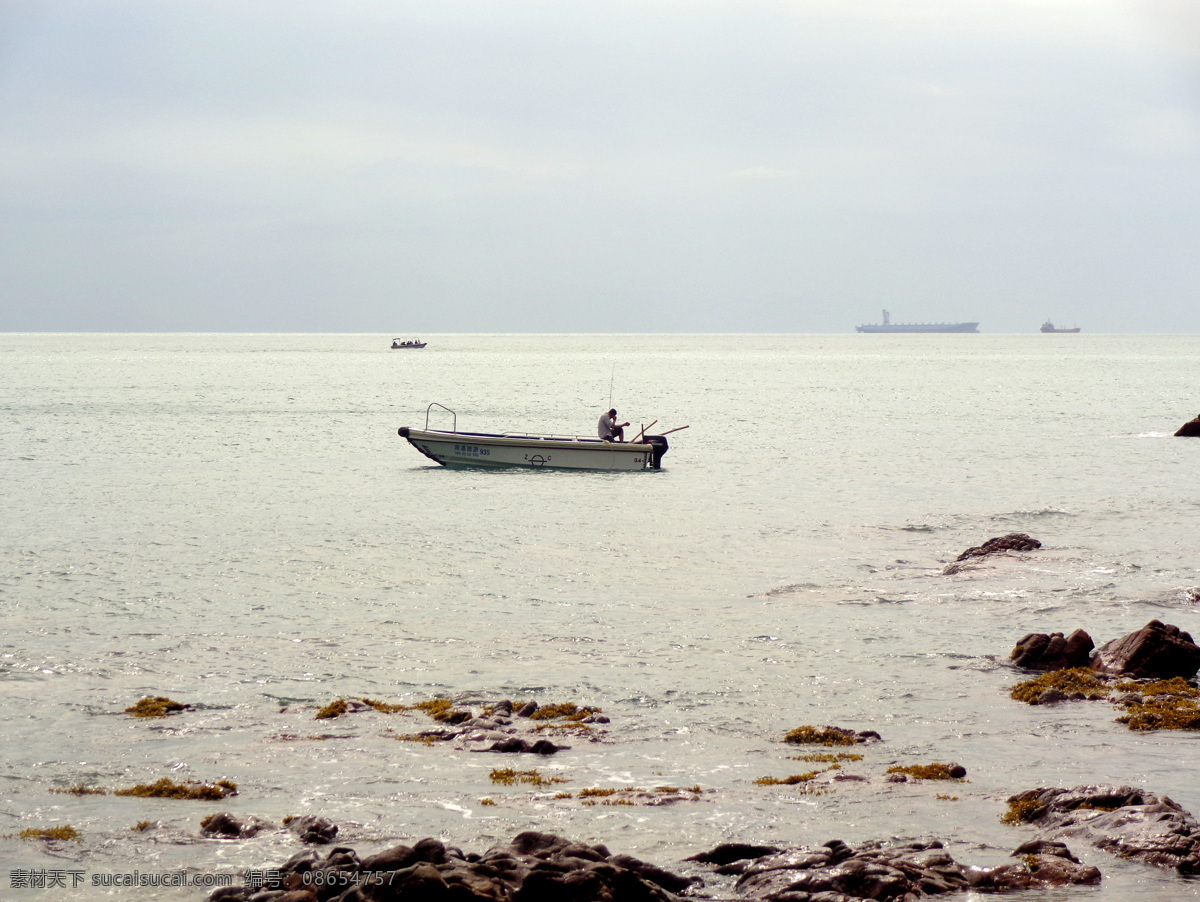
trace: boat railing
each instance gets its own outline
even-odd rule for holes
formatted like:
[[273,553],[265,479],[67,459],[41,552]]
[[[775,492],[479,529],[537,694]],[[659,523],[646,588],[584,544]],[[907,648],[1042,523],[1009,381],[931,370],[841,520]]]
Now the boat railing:
[[[578,435],[551,435],[522,432],[506,432],[498,435],[491,433],[458,433],[456,412],[442,404],[432,401],[427,407],[424,431],[430,432],[429,424],[432,408],[437,407],[452,415],[452,427],[448,433],[459,435],[477,435],[481,437],[508,438],[524,440],[599,443],[599,439],[594,437]],[[446,430],[433,430],[437,432],[446,432]]]
[[592,441],[598,441],[598,439],[577,435],[572,436],[562,435],[551,435],[522,432],[504,432],[501,437],[528,440],[563,441],[579,442]]
[[431,402],[427,408],[425,424],[425,431],[429,431],[429,419],[432,408],[436,406],[452,414],[453,422],[451,432],[457,433],[456,420],[456,412],[447,407],[446,406],[436,402]]

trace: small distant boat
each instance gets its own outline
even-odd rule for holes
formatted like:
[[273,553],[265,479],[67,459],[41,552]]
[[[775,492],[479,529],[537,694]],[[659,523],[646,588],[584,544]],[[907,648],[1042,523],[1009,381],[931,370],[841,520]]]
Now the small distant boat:
[[427,344],[418,339],[408,340],[403,341],[397,337],[391,344],[391,349],[416,349],[425,348]]
[[1040,331],[1043,333],[1078,333],[1081,331],[1080,327],[1068,328],[1057,328],[1049,319],[1041,326]]
[[[660,469],[662,459],[669,447],[664,435],[640,435],[632,442],[611,442],[594,438],[513,433],[500,434],[457,431],[456,413],[435,401],[427,408],[425,428],[399,427],[398,434],[424,455],[439,464],[451,468],[486,468],[519,467],[523,468],[622,471]],[[434,405],[454,415],[451,431],[429,429],[429,415]]]
[[891,323],[889,310],[884,309],[882,313],[882,324],[866,324],[856,327],[856,331],[860,333],[887,333],[892,334],[905,333],[978,333],[979,322],[945,323],[923,323],[919,324]]

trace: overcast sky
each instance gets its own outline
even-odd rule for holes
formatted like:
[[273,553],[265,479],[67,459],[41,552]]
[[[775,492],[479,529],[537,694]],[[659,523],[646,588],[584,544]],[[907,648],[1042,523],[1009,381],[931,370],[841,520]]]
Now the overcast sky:
[[846,332],[890,309],[894,321],[981,320],[983,332],[1033,332],[1047,318],[1091,332],[1200,332],[1200,3],[1193,0],[178,0],[0,0],[0,329],[24,331],[653,332]]

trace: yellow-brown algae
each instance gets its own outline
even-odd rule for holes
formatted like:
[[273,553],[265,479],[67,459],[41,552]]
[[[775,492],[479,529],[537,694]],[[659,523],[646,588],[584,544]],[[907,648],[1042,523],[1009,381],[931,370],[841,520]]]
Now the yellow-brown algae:
[[213,784],[203,783],[189,783],[177,784],[169,778],[163,778],[152,784],[140,784],[128,789],[116,790],[112,793],[117,796],[130,796],[146,798],[165,798],[195,800],[219,800],[238,793],[236,784],[224,779]]
[[961,780],[966,776],[966,770],[961,765],[937,762],[927,765],[895,765],[887,768],[886,773],[897,773],[921,780]]
[[189,708],[190,706],[182,703],[176,702],[166,697],[161,696],[157,697],[147,697],[143,698],[135,704],[125,709],[125,713],[138,717],[163,717],[180,712]]
[[1044,692],[1056,690],[1070,696],[1080,696],[1087,699],[1099,699],[1107,697],[1111,690],[1110,683],[1088,668],[1082,667],[1053,671],[1017,684],[1009,691],[1013,699],[1033,705],[1038,704]]
[[808,782],[818,775],[821,771],[813,771],[802,774],[792,775],[784,778],[764,777],[755,780],[755,785],[795,785]]
[[856,735],[834,727],[826,727],[820,728],[809,725],[805,725],[791,731],[784,737],[784,741],[793,744],[815,744],[828,746],[856,744],[857,740]]
[[106,795],[106,790],[94,787],[89,787],[83,784],[77,784],[67,788],[52,788],[50,792],[58,794],[70,794],[78,796],[91,795]]
[[339,698],[319,710],[315,716],[315,719],[330,719],[340,716],[349,710],[349,704],[345,699]]
[[46,841],[64,841],[73,840],[78,842],[82,841],[80,834],[74,827],[67,825],[53,828],[26,828],[19,833],[21,839],[34,839]]

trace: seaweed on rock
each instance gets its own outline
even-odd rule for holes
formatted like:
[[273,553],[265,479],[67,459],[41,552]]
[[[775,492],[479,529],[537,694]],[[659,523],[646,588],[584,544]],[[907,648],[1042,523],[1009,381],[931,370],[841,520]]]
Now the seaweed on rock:
[[125,709],[125,713],[138,717],[148,718],[153,717],[164,717],[181,712],[190,708],[192,706],[174,701],[164,696],[148,697],[143,698],[133,705]]
[[809,782],[818,775],[822,771],[811,771],[803,774],[792,775],[783,778],[765,777],[754,780],[755,785],[795,785]]
[[341,716],[349,711],[349,705],[345,698],[339,698],[319,710],[315,716],[315,719],[331,719]]
[[52,788],[49,792],[59,794],[70,794],[78,796],[91,795],[106,795],[106,790],[95,787],[89,787],[81,783],[67,788]]
[[879,735],[873,731],[857,732],[853,730],[834,726],[817,727],[810,725],[805,725],[792,730],[784,737],[784,741],[791,744],[811,744],[828,746],[851,745],[865,742],[871,739],[880,739]]
[[66,825],[52,828],[30,828],[24,829],[19,833],[20,839],[50,841],[66,841],[73,840],[77,842],[82,842],[81,836],[73,826]]
[[1032,705],[1044,703],[1044,693],[1055,691],[1069,697],[1092,699],[1101,699],[1107,697],[1111,690],[1110,682],[1086,667],[1079,667],[1053,671],[1019,683],[1011,688],[1010,695],[1016,700]]
[[887,768],[886,773],[891,774],[900,774],[920,780],[961,780],[966,777],[967,769],[956,763],[951,764],[936,762],[928,765],[894,765]]
[[213,783],[176,783],[169,778],[164,777],[152,784],[139,784],[131,788],[113,791],[113,795],[149,798],[163,798],[197,800],[219,800],[237,794],[237,785],[231,781],[223,780]]
[[1126,711],[1115,720],[1136,731],[1179,730],[1200,731],[1200,689],[1182,677],[1156,680],[1116,679],[1099,674],[1087,668],[1074,668],[1050,672],[1017,684],[1010,690],[1013,699],[1036,705],[1071,699],[1107,699]]

